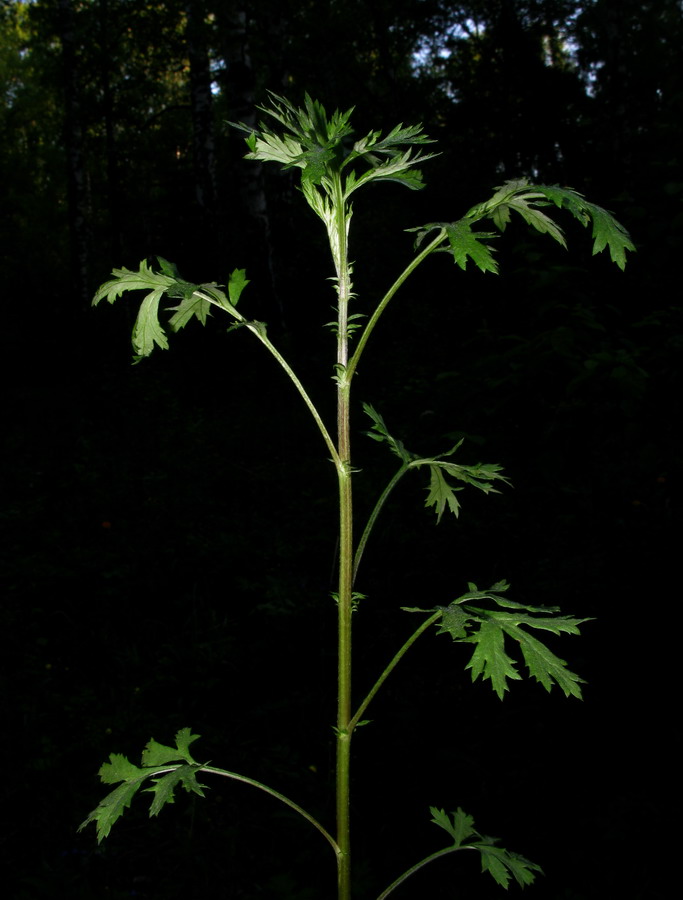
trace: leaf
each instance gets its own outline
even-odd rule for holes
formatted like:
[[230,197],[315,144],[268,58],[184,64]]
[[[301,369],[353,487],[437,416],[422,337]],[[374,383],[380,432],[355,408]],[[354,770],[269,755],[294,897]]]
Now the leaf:
[[164,332],[158,321],[158,313],[159,303],[164,292],[162,288],[158,288],[145,296],[140,307],[133,331],[132,341],[134,349],[139,356],[148,356],[152,351],[155,344],[164,349],[168,349],[168,341]]
[[467,839],[473,835],[480,836],[478,832],[474,829],[474,822],[473,817],[467,814],[459,807],[453,814],[453,823],[443,809],[438,809],[435,807],[429,807],[433,817],[431,821],[446,831],[454,840],[456,847],[460,847]]
[[594,239],[593,256],[609,246],[611,260],[623,271],[626,264],[626,250],[635,251],[635,247],[626,229],[608,212],[600,207],[590,204],[590,209],[593,219],[593,228],[592,235]]
[[482,872],[489,872],[496,882],[506,890],[509,885],[511,873],[519,885],[523,887],[535,881],[535,873],[544,873],[541,867],[518,854],[510,852],[503,848],[482,842],[472,844],[480,851],[482,866]]
[[142,770],[133,764],[124,756],[120,754],[110,754],[110,762],[102,765],[98,773],[101,781],[106,784],[114,784],[120,781],[131,781],[142,775]]
[[244,288],[248,283],[244,270],[235,269],[230,277],[228,287],[230,301],[216,284],[195,285],[180,278],[175,265],[159,256],[160,272],[155,272],[145,260],[140,263],[138,273],[125,269],[113,269],[114,278],[100,286],[93,299],[94,306],[106,298],[111,304],[126,291],[148,290],[143,299],[133,329],[132,341],[137,359],[148,356],[156,346],[168,350],[168,339],[159,319],[160,303],[163,297],[181,300],[180,304],[169,308],[174,313],[169,322],[169,327],[175,331],[182,329],[193,316],[205,325],[212,304],[219,306],[236,318],[241,319],[235,307]]
[[[534,882],[536,873],[542,873],[541,867],[525,858],[502,847],[496,846],[498,842],[496,838],[480,834],[475,828],[473,817],[467,814],[460,808],[454,813],[452,822],[443,809],[431,807],[432,822],[447,832],[454,839],[454,849],[476,849],[480,854],[483,872],[488,872],[501,887],[508,889],[511,876],[523,887]],[[472,836],[476,840],[469,840]]]
[[[493,216],[494,222],[498,225],[501,218],[501,211],[512,209],[518,212],[527,223],[540,233],[546,233],[566,248],[566,242],[563,232],[552,219],[535,206],[531,205],[529,201],[543,195],[531,192],[516,196],[510,200],[509,204],[498,207]],[[503,222],[499,229],[503,231],[505,226]]]
[[249,279],[246,278],[246,269],[236,269],[229,275],[228,290],[231,304],[236,307],[244,289],[249,283]]
[[566,662],[555,655],[540,641],[517,626],[511,625],[502,625],[504,631],[519,642],[525,662],[531,675],[545,687],[547,691],[551,690],[553,683],[557,683],[567,697],[572,695],[582,700],[581,683],[585,683],[583,679],[568,669]]
[[101,782],[108,784],[123,782],[103,799],[79,827],[79,831],[92,821],[97,825],[98,843],[109,834],[112,826],[131,803],[133,797],[146,779],[152,778],[154,783],[145,790],[155,793],[149,815],[156,815],[165,803],[173,802],[174,787],[179,783],[187,790],[204,797],[202,786],[196,781],[196,772],[202,768],[192,758],[189,747],[200,736],[192,734],[190,728],[182,728],[176,734],[174,748],[163,745],[151,738],[142,754],[142,767],[137,767],[121,754],[111,754],[108,763],[104,763],[99,771]]
[[493,250],[484,241],[495,237],[493,233],[483,232],[474,232],[466,218],[445,226],[455,263],[464,271],[469,257],[482,272],[489,271],[498,274],[498,266],[492,255]]
[[133,797],[140,787],[145,777],[144,775],[135,781],[125,782],[105,797],[80,825],[78,831],[82,830],[91,822],[95,822],[97,830],[97,839],[99,844],[109,834],[113,825],[131,804]]
[[[332,183],[338,183],[342,170],[346,169],[343,185],[343,204],[362,185],[372,181],[396,181],[414,190],[423,187],[422,175],[414,166],[437,155],[414,150],[415,146],[433,142],[422,131],[422,125],[404,127],[401,123],[383,138],[380,131],[372,131],[349,147],[347,138],[354,132],[349,122],[354,109],[328,114],[323,105],[306,94],[303,107],[296,107],[283,97],[270,93],[270,104],[259,109],[278,124],[261,121],[255,130],[241,123],[229,123],[247,133],[248,159],[277,162],[286,168],[297,167],[302,169],[302,189],[308,203],[327,224],[330,211],[321,197],[326,194],[333,208],[340,202]],[[356,166],[365,162],[366,170],[358,172]],[[343,213],[350,214],[346,205]]]
[[450,605],[447,607],[443,607],[442,617],[439,629],[436,633],[449,633],[455,641],[465,637],[467,633],[465,627],[472,617],[458,605]]
[[477,632],[469,635],[465,640],[476,643],[476,647],[469,662],[465,668],[471,670],[473,682],[481,675],[485,679],[490,679],[493,688],[501,700],[508,689],[507,679],[522,680],[515,668],[513,660],[504,652],[504,634],[499,624],[490,619],[482,621]]
[[430,465],[430,483],[428,489],[428,496],[425,502],[426,507],[434,506],[437,516],[437,523],[439,522],[446,507],[447,506],[456,517],[459,515],[460,505],[455,495],[455,493],[464,489],[449,485],[440,469],[439,465]]
[[158,778],[153,779],[154,783],[151,787],[145,788],[146,792],[153,792],[155,796],[152,802],[149,813],[150,817],[157,815],[166,803],[174,803],[174,798],[173,794],[176,786],[180,783],[186,790],[197,794],[201,797],[205,797],[203,786],[196,781],[197,766],[184,765]]
[[387,443],[392,452],[404,462],[408,462],[413,458],[413,454],[409,453],[404,446],[402,442],[390,435],[382,417],[370,404],[363,403],[363,410],[373,421],[372,429],[364,433],[375,441]]
[[171,309],[176,309],[175,315],[169,320],[169,326],[173,331],[178,331],[182,328],[195,316],[204,326],[210,311],[211,304],[206,299],[195,292],[190,297],[184,298],[179,306]]
[[584,227],[593,221],[594,255],[609,247],[611,259],[624,271],[626,261],[626,251],[636,251],[626,229],[606,210],[588,201],[578,191],[557,185],[542,185],[530,184],[523,179],[508,182],[496,189],[496,193],[487,201],[472,208],[464,218],[475,221],[488,216],[502,232],[510,220],[510,212],[514,210],[523,217],[525,221],[541,233],[547,233],[562,245],[566,246],[562,229],[540,209],[553,203],[558,208],[567,209]]
[[[496,464],[486,464],[478,463],[474,465],[465,465],[447,462],[436,459],[432,463],[447,471],[450,475],[475,487],[487,494],[500,492],[490,483],[495,480],[502,481],[509,485],[509,479],[500,474],[502,467]],[[462,441],[453,449],[458,449]],[[446,456],[451,454],[443,454]]]
[[179,274],[177,266],[160,256],[157,256],[157,260],[159,264],[162,273],[167,276],[171,277],[175,280],[179,279]]
[[[580,684],[585,681],[567,668],[566,662],[557,656],[537,638],[528,633],[527,628],[543,630],[559,635],[563,633],[579,634],[579,626],[590,619],[558,615],[558,607],[539,607],[515,602],[503,596],[510,586],[506,581],[495,583],[488,591],[480,591],[474,583],[468,583],[469,590],[446,606],[434,608],[441,616],[437,633],[448,633],[458,643],[475,643],[476,647],[466,668],[471,670],[473,681],[480,676],[491,681],[492,686],[501,700],[508,689],[508,679],[521,680],[514,661],[505,650],[505,637],[511,638],[520,649],[530,675],[538,681],[549,691],[556,682],[567,696],[573,695],[581,700]],[[492,601],[500,609],[492,609],[479,605],[486,600]],[[409,609],[413,611],[431,612],[427,610]]]
[[163,765],[169,762],[184,760],[190,763],[196,764],[189,751],[189,745],[201,736],[191,734],[190,728],[183,728],[175,735],[176,747],[172,748],[161,744],[151,738],[142,754],[142,765],[148,767]]

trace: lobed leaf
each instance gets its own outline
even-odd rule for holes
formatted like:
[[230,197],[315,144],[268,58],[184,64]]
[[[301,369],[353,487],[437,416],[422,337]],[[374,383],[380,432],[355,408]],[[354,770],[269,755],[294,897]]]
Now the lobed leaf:
[[206,298],[194,292],[190,297],[184,298],[179,306],[171,309],[175,309],[175,314],[169,321],[169,327],[174,331],[178,331],[186,325],[194,316],[204,325],[206,324],[206,320],[210,313],[211,304]]
[[[435,458],[432,464],[447,471],[450,475],[471,485],[486,493],[500,493],[490,482],[497,480],[510,484],[509,479],[500,474],[502,467],[496,464],[486,464],[478,463],[474,465],[465,465],[447,462]],[[461,440],[454,449],[458,449],[462,442]]]
[[473,835],[480,837],[479,833],[474,829],[474,822],[473,817],[465,813],[460,807],[453,814],[453,820],[452,823],[448,815],[443,809],[439,809],[435,807],[429,807],[433,817],[431,821],[446,831],[454,840],[456,847],[460,847],[467,839]]
[[115,277],[101,286],[94,295],[93,306],[106,298],[111,304],[126,291],[147,290],[139,309],[133,329],[132,342],[138,360],[150,354],[156,345],[164,350],[169,347],[166,332],[159,319],[160,304],[163,298],[180,299],[180,304],[169,308],[174,314],[168,322],[168,327],[175,331],[182,329],[194,316],[204,325],[210,312],[211,305],[217,305],[235,317],[241,319],[235,308],[244,287],[249,283],[243,269],[235,269],[229,278],[228,287],[229,298],[214,283],[198,285],[185,281],[178,275],[176,265],[158,256],[161,272],[155,272],[145,260],[140,263],[138,273],[125,269],[114,269],[112,273]]
[[120,754],[110,754],[110,762],[102,765],[98,773],[101,781],[106,784],[113,784],[123,781],[131,781],[142,775],[142,770],[133,764],[124,756]]
[[363,411],[372,419],[373,423],[370,431],[364,432],[367,436],[374,440],[387,443],[391,451],[405,463],[409,463],[415,456],[407,450],[401,441],[395,438],[389,433],[382,416],[369,404],[363,402]]
[[200,735],[193,735],[190,729],[182,728],[175,736],[176,744],[174,748],[161,744],[152,739],[147,744],[142,755],[142,765],[147,767],[163,765],[169,762],[183,760],[189,763],[196,764],[189,751],[189,745],[198,739]]
[[544,872],[541,867],[518,854],[512,853],[501,847],[497,847],[493,843],[477,842],[472,845],[481,852],[482,872],[489,872],[496,882],[507,890],[510,882],[510,875],[512,875],[521,887],[531,884],[535,881],[535,874]]
[[484,241],[495,237],[494,233],[484,232],[474,232],[466,219],[462,219],[457,222],[445,225],[446,231],[455,263],[462,269],[466,269],[467,260],[471,259],[478,268],[483,272],[489,271],[498,274],[498,266],[492,255],[493,251]]
[[[341,112],[337,110],[329,115],[322,104],[306,94],[303,107],[295,107],[286,98],[270,93],[270,105],[258,108],[277,123],[276,127],[262,120],[256,129],[241,123],[229,123],[247,133],[248,159],[277,162],[286,167],[302,168],[302,188],[307,201],[325,221],[327,212],[321,201],[321,193],[333,197],[332,180],[347,168],[343,195],[344,201],[363,184],[373,181],[395,181],[415,190],[423,186],[421,174],[414,166],[437,155],[413,149],[433,141],[422,132],[422,125],[409,126],[397,125],[383,138],[380,131],[372,131],[349,147],[347,140],[353,131],[349,120],[354,108]],[[355,171],[355,163],[364,162],[368,168],[361,172]]]
[[142,754],[142,767],[135,766],[126,757],[119,754],[111,754],[109,762],[102,765],[99,771],[101,782],[108,784],[122,782],[102,800],[78,828],[79,832],[91,822],[95,822],[99,843],[108,835],[112,826],[127,808],[145,780],[151,778],[154,783],[146,790],[155,794],[149,814],[156,816],[165,803],[173,802],[173,790],[179,782],[185,789],[204,797],[203,786],[196,781],[196,773],[201,767],[192,758],[189,747],[200,736],[192,734],[190,728],[182,728],[175,734],[175,747],[164,746],[151,738]]
[[450,633],[454,640],[459,640],[467,636],[466,627],[472,617],[461,606],[455,605],[450,605],[447,607],[443,607],[440,625],[437,633]]
[[506,653],[504,649],[504,634],[499,624],[490,618],[481,621],[478,630],[469,634],[463,641],[476,643],[476,647],[469,662],[465,668],[471,670],[473,682],[481,675],[484,680],[490,679],[493,688],[501,700],[508,689],[507,679],[516,680],[521,680],[521,676],[517,671],[513,661]]
[[458,518],[460,508],[460,504],[455,494],[464,489],[459,487],[454,487],[447,482],[439,466],[437,465],[430,465],[430,481],[428,489],[428,496],[425,502],[426,507],[434,506],[437,517],[437,523],[440,521],[443,513],[447,507]]
[[150,808],[149,817],[157,815],[166,803],[174,803],[174,788],[180,783],[186,790],[197,794],[201,797],[205,797],[203,786],[198,783],[196,779],[197,766],[184,765],[153,780],[154,784],[145,790],[155,795]]
[[159,288],[152,291],[143,298],[133,329],[132,341],[135,352],[140,357],[148,356],[156,344],[162,349],[168,349],[168,340],[164,331],[159,322],[158,313],[160,300],[164,292],[164,288]]
[[126,781],[105,797],[80,825],[78,829],[79,832],[91,822],[96,824],[98,844],[108,836],[114,823],[120,818],[126,808],[130,806],[133,798],[139,789],[146,776],[144,775],[134,781]]
[[[556,683],[567,696],[582,697],[580,685],[585,681],[567,668],[566,662],[557,656],[537,638],[528,633],[527,628],[543,630],[559,635],[563,633],[579,634],[579,625],[591,619],[560,616],[558,607],[537,607],[511,601],[503,595],[509,588],[508,582],[500,581],[487,591],[480,591],[473,582],[468,585],[469,590],[445,607],[436,607],[432,609],[404,608],[411,612],[440,612],[437,634],[448,633],[456,642],[476,644],[475,648],[466,668],[471,670],[473,681],[480,677],[488,679],[501,700],[508,689],[508,680],[521,680],[514,661],[505,650],[505,637],[511,638],[520,649],[529,674],[548,690]],[[483,599],[491,601],[500,609],[491,609],[479,605]]]
[[512,876],[522,888],[534,882],[536,873],[543,873],[541,867],[522,856],[497,845],[497,839],[486,835],[482,835],[475,829],[473,817],[467,814],[459,807],[452,815],[452,821],[442,808],[430,807],[432,822],[447,832],[454,839],[454,849],[476,849],[480,854],[483,872],[488,872],[501,887],[508,889]]
[[228,285],[228,291],[231,304],[236,307],[243,291],[250,282],[246,277],[246,269],[234,269],[229,276]]
[[561,659],[554,654],[540,641],[517,626],[502,624],[503,630],[513,638],[518,641],[526,664],[530,674],[545,687],[547,691],[551,690],[553,683],[557,683],[567,697],[572,695],[582,700],[580,684],[585,683],[583,679],[568,669],[565,660]]
[[562,230],[541,208],[551,205],[568,210],[584,227],[593,222],[593,255],[609,247],[611,259],[624,271],[626,261],[626,251],[634,251],[635,247],[626,229],[606,210],[588,201],[578,191],[557,185],[533,185],[524,180],[512,180],[499,187],[489,200],[470,209],[465,218],[475,221],[485,217],[491,218],[500,231],[504,231],[510,219],[510,212],[514,210],[530,225],[540,232],[548,234],[566,248],[566,243]]

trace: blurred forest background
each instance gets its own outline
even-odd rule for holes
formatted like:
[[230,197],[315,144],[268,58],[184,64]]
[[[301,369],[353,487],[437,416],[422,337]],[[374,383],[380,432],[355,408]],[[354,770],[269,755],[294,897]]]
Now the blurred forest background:
[[[335,480],[323,445],[301,402],[261,347],[217,317],[172,339],[170,350],[131,368],[132,303],[92,310],[89,299],[112,269],[161,253],[190,281],[223,281],[238,266],[252,279],[240,306],[261,320],[328,414],[333,414],[331,307],[334,301],[323,229],[298,195],[295,175],[243,161],[244,143],[227,121],[252,121],[269,88],[299,104],[306,90],[331,108],[355,106],[356,132],[422,122],[442,154],[425,166],[426,189],[418,193],[382,183],[358,196],[352,226],[358,312],[366,312],[412,256],[411,226],[457,219],[506,179],[520,176],[571,186],[616,214],[639,247],[624,273],[591,251],[590,235],[567,221],[569,253],[516,223],[499,242],[500,277],[459,270],[445,254],[432,259],[398,296],[370,345],[356,385],[357,510],[361,522],[395,468],[383,448],[362,436],[361,400],[372,403],[411,450],[436,454],[463,436],[462,462],[500,462],[515,486],[494,497],[462,493],[463,513],[435,525],[419,478],[399,489],[367,551],[358,588],[369,596],[357,614],[357,688],[366,689],[417,623],[398,607],[446,604],[473,582],[511,581],[513,598],[596,619],[552,647],[588,680],[583,703],[519,682],[501,704],[488,685],[470,685],[466,649],[434,634],[421,639],[368,712],[374,723],[357,733],[353,799],[358,898],[373,898],[408,865],[443,845],[427,807],[466,808],[481,830],[542,865],[547,874],[524,893],[535,900],[653,900],[664,896],[676,751],[673,747],[676,579],[682,326],[679,264],[683,246],[683,4],[678,0],[173,0],[1,0],[0,15],[0,258],[3,306],[2,624],[3,805],[1,854],[3,894],[13,898],[280,898],[314,900],[332,896],[335,860],[319,834],[269,798],[240,785],[211,783],[206,801],[184,795],[150,823],[143,794],[103,845],[75,829],[104,794],[95,773],[111,751],[138,757],[150,736],[167,744],[183,725],[200,734],[198,757],[271,784],[329,823],[333,818],[334,620]],[[442,860],[396,891],[396,899],[504,896],[465,853]]]

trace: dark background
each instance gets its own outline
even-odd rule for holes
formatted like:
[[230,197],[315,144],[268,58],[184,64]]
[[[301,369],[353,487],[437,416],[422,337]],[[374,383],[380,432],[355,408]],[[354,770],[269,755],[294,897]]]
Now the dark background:
[[[368,596],[356,618],[356,685],[360,697],[418,622],[399,607],[445,605],[473,580],[483,588],[504,577],[518,600],[596,619],[552,646],[587,682],[582,703],[522,681],[500,702],[487,684],[470,685],[466,649],[434,634],[422,638],[388,682],[355,740],[353,805],[357,898],[374,898],[401,870],[445,843],[429,820],[428,805],[470,811],[480,829],[541,864],[547,874],[526,892],[539,900],[665,897],[676,768],[674,678],[680,593],[677,581],[681,316],[678,264],[683,240],[681,4],[672,0],[594,2],[378,0],[143,3],[136,0],[3,2],[0,6],[0,257],[3,294],[4,433],[2,511],[3,894],[16,898],[331,898],[335,860],[319,834],[262,793],[215,778],[206,801],[183,794],[150,823],[143,794],[102,845],[76,827],[104,794],[95,773],[111,751],[138,757],[150,736],[168,744],[181,726],[201,735],[196,756],[270,784],[332,824],[333,788],[335,478],[317,431],[278,367],[256,343],[217,318],[171,338],[172,350],[130,367],[134,302],[91,310],[90,297],[113,268],[161,253],[192,281],[222,281],[238,266],[252,279],[240,306],[263,321],[329,418],[333,415],[331,290],[324,232],[298,195],[293,174],[243,161],[243,140],[225,123],[249,118],[270,88],[299,104],[306,90],[332,108],[355,105],[356,132],[421,121],[443,155],[425,165],[426,190],[416,194],[386,183],[358,194],[351,228],[358,311],[368,311],[411,257],[410,226],[457,218],[508,177],[568,184],[615,213],[639,248],[623,274],[603,256],[590,258],[591,236],[565,219],[569,253],[516,224],[499,242],[500,277],[458,270],[445,254],[431,259],[397,296],[370,343],[355,385],[356,508],[360,524],[395,468],[384,448],[365,438],[361,401],[371,402],[411,450],[432,455],[465,436],[461,460],[501,463],[515,486],[496,497],[462,493],[463,513],[435,525],[418,476],[397,490],[369,545],[358,586]],[[473,854],[457,854],[427,868],[396,892],[396,898],[501,897]]]

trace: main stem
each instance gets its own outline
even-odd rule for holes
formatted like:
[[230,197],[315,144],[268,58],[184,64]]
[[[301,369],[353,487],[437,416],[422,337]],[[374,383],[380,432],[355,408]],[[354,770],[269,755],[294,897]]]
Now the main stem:
[[336,815],[338,855],[338,900],[351,900],[350,817],[350,746],[352,734],[351,721],[351,636],[353,561],[352,497],[352,477],[350,435],[350,382],[346,374],[348,359],[348,306],[351,294],[351,283],[348,259],[348,229],[350,213],[346,207],[339,175],[334,186],[334,206],[336,216],[329,235],[337,273],[338,302],[337,381],[338,475],[340,523],[339,530],[338,631],[338,693],[336,739]]

